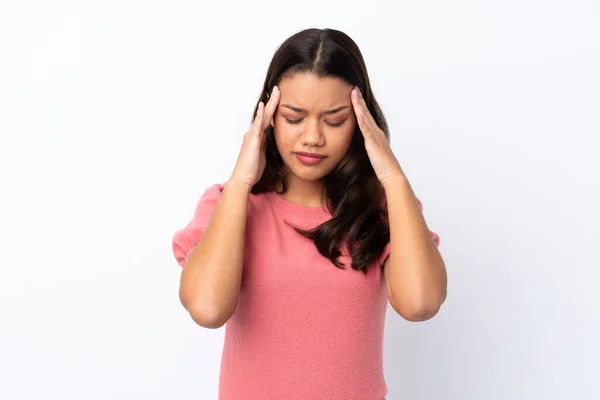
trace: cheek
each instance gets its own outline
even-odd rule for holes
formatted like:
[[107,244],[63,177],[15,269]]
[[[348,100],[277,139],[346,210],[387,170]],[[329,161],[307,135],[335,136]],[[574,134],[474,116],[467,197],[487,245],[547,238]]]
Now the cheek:
[[348,127],[344,126],[343,128],[339,128],[339,132],[331,136],[331,140],[333,140],[332,144],[337,148],[342,150],[346,150],[351,144],[354,133],[354,126],[350,123]]
[[300,132],[297,126],[291,125],[287,123],[283,117],[275,119],[275,125],[274,132],[275,138],[278,144],[283,146],[291,144],[296,140]]
[[289,152],[289,150],[293,145],[293,139],[290,133],[286,131],[286,128],[281,125],[276,125],[277,127],[274,134],[275,139],[278,151],[282,157]]

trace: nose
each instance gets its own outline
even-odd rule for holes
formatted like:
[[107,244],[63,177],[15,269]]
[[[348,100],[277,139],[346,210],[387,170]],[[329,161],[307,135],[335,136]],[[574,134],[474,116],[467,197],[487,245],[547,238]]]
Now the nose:
[[319,127],[318,123],[309,123],[305,124],[305,128],[303,131],[301,138],[301,142],[304,146],[308,147],[317,146],[322,146],[324,138],[320,131]]

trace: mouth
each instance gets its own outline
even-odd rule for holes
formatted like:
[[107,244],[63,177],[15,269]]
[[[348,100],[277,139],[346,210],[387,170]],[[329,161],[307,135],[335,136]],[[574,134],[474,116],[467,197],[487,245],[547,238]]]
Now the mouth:
[[301,156],[315,158],[325,158],[325,156],[317,153],[300,152],[296,152],[296,154]]
[[313,165],[318,163],[324,160],[327,157],[322,155],[313,153],[297,152],[299,153],[295,153],[297,158],[304,164],[309,165]]

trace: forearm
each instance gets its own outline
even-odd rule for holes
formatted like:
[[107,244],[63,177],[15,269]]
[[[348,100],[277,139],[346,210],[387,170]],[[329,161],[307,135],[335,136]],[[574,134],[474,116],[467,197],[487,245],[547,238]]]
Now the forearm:
[[396,310],[404,310],[412,315],[420,315],[424,320],[435,314],[446,297],[447,277],[444,262],[432,238],[417,199],[406,177],[401,175],[385,182],[384,187],[387,201],[390,227],[390,239],[391,247],[389,259],[389,286],[391,290],[391,301]]
[[192,317],[199,325],[211,328],[217,328],[223,325],[235,311],[241,282],[243,263],[248,202],[250,188],[245,185],[229,180],[224,187],[211,220],[199,242],[188,257],[182,272],[180,286],[180,300]]

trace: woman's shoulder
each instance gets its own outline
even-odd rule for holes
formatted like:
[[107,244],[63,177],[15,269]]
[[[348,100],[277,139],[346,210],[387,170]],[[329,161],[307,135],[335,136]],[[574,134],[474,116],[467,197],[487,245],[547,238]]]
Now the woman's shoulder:
[[[203,206],[208,203],[216,207],[216,204],[230,181],[222,181],[211,184],[205,188],[197,204]],[[265,192],[255,193],[249,192],[248,197],[248,212],[249,210],[248,218],[252,215],[255,216],[269,204],[269,192]]]

